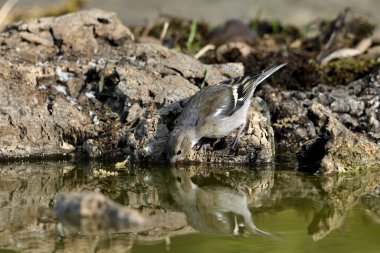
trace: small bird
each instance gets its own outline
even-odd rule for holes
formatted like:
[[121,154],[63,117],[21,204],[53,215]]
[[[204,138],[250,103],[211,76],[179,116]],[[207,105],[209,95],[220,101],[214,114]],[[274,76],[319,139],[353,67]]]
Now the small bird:
[[251,103],[251,99],[257,86],[267,78],[286,64],[281,64],[267,69],[256,75],[250,76],[243,76],[224,81],[217,85],[209,86],[202,89],[190,98],[177,120],[177,124],[170,134],[166,144],[166,155],[168,160],[172,163],[183,159],[189,153],[191,148],[198,143],[201,138],[222,138],[227,136],[236,129],[239,129],[236,137],[231,148],[236,148],[242,133],[247,123],[247,114]]

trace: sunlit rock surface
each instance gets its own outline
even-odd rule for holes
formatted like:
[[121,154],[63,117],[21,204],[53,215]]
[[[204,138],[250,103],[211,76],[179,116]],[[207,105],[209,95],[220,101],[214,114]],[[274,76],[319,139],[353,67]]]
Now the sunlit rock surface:
[[[165,159],[163,148],[174,121],[181,111],[187,98],[195,94],[201,85],[213,85],[223,80],[245,74],[241,63],[232,63],[217,65],[205,65],[192,57],[155,44],[142,44],[134,42],[133,33],[118,20],[115,14],[97,10],[79,12],[55,18],[46,18],[24,21],[7,26],[0,36],[0,71],[0,90],[4,95],[0,105],[0,158],[15,158],[33,156],[63,155],[79,149],[85,152],[91,157],[99,157],[112,154],[129,155],[138,160],[161,161]],[[234,136],[227,139],[228,145],[223,152],[214,152],[207,154],[192,154],[188,160],[239,163],[270,162],[274,157],[274,141],[269,115],[263,100],[251,108],[247,132],[242,139],[238,154],[229,154],[229,146]]]
[[314,172],[319,171],[328,174],[336,172],[356,172],[377,169],[380,167],[380,145],[370,140],[365,136],[360,134],[356,134],[345,127],[332,113],[332,112],[319,103],[315,102],[309,107],[309,114],[315,124],[319,129],[319,137],[311,141],[302,147],[298,154],[298,159],[300,163],[300,170],[304,170]]
[[305,142],[318,136],[319,125],[313,122],[313,120],[308,113],[308,109],[312,103],[319,103],[329,109],[339,122],[352,131],[367,134],[373,142],[378,142],[380,134],[380,70],[376,68],[373,72],[345,86],[330,86],[321,84],[308,91],[303,91],[295,90],[285,91],[266,85],[262,85],[262,90],[258,94],[267,102],[273,117],[273,125],[276,136],[276,141],[280,144],[294,149],[299,147]]

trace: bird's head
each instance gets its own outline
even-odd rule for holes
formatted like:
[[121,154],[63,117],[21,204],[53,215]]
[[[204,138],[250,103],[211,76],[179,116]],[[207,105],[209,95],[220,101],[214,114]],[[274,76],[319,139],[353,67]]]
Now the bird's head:
[[172,130],[167,141],[166,146],[166,155],[168,160],[172,163],[174,163],[185,158],[187,154],[189,154],[192,147],[197,142],[194,127],[184,126],[178,126]]

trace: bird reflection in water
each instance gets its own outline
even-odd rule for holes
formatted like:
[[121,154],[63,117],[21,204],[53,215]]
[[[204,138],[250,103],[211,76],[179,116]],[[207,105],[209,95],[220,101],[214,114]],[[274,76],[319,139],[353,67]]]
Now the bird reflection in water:
[[231,187],[218,182],[210,176],[201,178],[196,180],[196,173],[190,169],[172,169],[170,183],[170,195],[174,203],[175,207],[186,214],[188,222],[194,229],[204,232],[217,233],[233,235],[248,235],[253,234],[265,236],[269,236],[279,238],[279,236],[270,233],[257,228],[252,219],[251,213],[248,207],[247,193],[237,187]]

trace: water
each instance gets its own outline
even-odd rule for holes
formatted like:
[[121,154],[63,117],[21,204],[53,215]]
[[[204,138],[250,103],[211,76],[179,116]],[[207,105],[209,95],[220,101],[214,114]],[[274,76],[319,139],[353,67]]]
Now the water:
[[[117,170],[110,165],[88,162],[46,162],[43,163],[0,164],[0,252],[200,252],[380,252],[380,173],[333,176],[326,177],[297,173],[289,169],[281,170],[282,166],[277,166],[276,173],[270,165],[258,168],[239,167],[199,166],[168,168],[164,166],[151,166],[147,168],[130,165],[129,169]],[[62,223],[54,217],[52,210],[56,199],[63,192],[77,192],[98,190],[119,203],[137,208],[145,215],[150,217],[151,223],[143,229],[129,228],[119,231],[98,229],[90,222],[73,225]],[[117,176],[94,177],[94,172],[100,169],[119,172]],[[260,236],[253,234],[255,228],[271,235]]]

